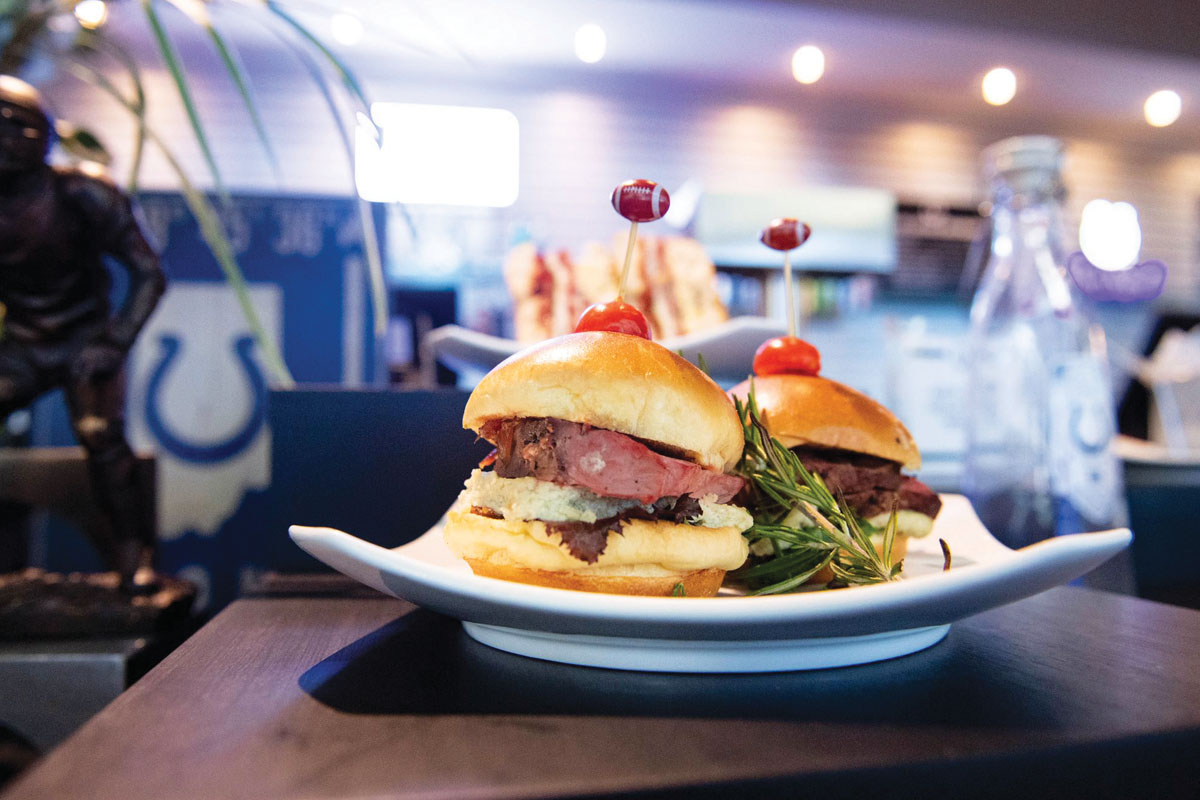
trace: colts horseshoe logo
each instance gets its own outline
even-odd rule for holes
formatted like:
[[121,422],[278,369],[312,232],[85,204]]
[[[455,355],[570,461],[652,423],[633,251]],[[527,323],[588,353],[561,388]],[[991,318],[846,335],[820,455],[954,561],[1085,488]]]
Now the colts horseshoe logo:
[[210,463],[224,461],[240,453],[252,443],[265,422],[267,391],[266,383],[250,355],[254,341],[248,336],[239,337],[234,344],[234,350],[251,389],[252,403],[250,415],[243,428],[225,440],[209,444],[191,442],[169,430],[159,408],[159,399],[168,371],[181,350],[181,341],[177,336],[165,335],[159,339],[162,351],[161,358],[153,370],[147,386],[145,412],[147,425],[152,435],[173,455],[184,461],[196,463]]

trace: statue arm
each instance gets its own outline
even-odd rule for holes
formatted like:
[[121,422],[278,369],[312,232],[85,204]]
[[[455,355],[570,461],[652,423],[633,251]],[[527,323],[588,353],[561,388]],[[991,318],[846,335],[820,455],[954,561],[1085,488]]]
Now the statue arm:
[[165,289],[166,280],[158,257],[141,231],[130,198],[109,181],[72,171],[63,174],[67,192],[89,222],[90,234],[103,253],[119,262],[129,273],[128,291],[120,308],[112,314],[99,334],[76,355],[70,367],[72,379],[87,382],[118,372],[136,337],[152,313]]
[[102,342],[117,348],[123,353],[127,352],[155,308],[165,289],[166,283],[160,260],[143,233],[129,197],[110,181],[100,178],[78,176],[81,180],[76,186],[77,195],[89,212],[104,253],[119,262],[129,274],[128,290],[123,303],[110,318],[100,338]]
[[105,329],[104,338],[125,351],[129,350],[139,332],[154,310],[166,287],[166,280],[159,258],[146,239],[138,223],[129,198],[118,191],[118,204],[113,233],[108,253],[125,267],[129,274],[129,286],[126,298],[120,309],[111,317]]

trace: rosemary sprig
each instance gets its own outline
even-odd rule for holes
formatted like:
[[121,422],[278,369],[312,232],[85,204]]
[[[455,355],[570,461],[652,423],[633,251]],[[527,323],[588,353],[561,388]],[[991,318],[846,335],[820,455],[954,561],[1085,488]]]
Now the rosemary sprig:
[[[842,497],[833,495],[819,475],[812,474],[792,451],[771,436],[762,422],[752,383],[746,403],[734,400],[744,431],[745,449],[736,471],[751,484],[756,524],[745,532],[754,554],[770,546],[767,559],[732,572],[730,577],[749,586],[753,595],[792,591],[828,565],[834,576],[833,585],[851,586],[892,581],[901,573],[902,562],[892,563],[892,552],[896,534],[897,518],[894,510],[883,532],[882,553],[877,552],[870,538],[875,529],[852,512]],[[800,526],[785,524],[798,510],[805,518]]]

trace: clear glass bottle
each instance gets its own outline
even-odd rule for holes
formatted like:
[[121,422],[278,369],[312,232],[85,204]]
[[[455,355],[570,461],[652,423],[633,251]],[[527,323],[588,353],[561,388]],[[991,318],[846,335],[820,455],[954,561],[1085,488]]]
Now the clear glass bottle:
[[985,172],[992,189],[992,229],[990,254],[971,307],[968,358],[966,454],[963,487],[985,525],[1004,544],[1017,548],[1054,535],[1122,526],[1127,518],[1120,465],[1111,448],[1116,425],[1103,329],[1087,320],[1076,288],[1065,271],[1061,202],[1064,193],[1061,179],[1062,145],[1056,138],[1011,137],[984,150]]

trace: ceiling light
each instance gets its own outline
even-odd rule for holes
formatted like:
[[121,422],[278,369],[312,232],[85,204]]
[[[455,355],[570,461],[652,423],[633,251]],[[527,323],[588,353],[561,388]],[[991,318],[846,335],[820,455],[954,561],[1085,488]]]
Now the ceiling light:
[[607,43],[605,31],[599,25],[592,23],[588,23],[579,27],[575,34],[574,43],[575,53],[580,60],[589,64],[598,62],[605,56]]
[[1015,95],[1017,84],[1016,76],[1010,69],[1003,67],[991,69],[984,77],[982,83],[982,94],[985,101],[990,104],[996,106],[1004,105],[1011,101]]
[[792,73],[796,81],[805,84],[813,84],[822,77],[825,67],[825,57],[821,49],[813,45],[804,45],[795,51],[792,58]]
[[1179,94],[1170,90],[1161,90],[1155,92],[1148,97],[1144,105],[1144,113],[1146,121],[1151,125],[1157,127],[1166,127],[1175,122],[1180,117],[1182,104]]
[[364,26],[361,20],[352,15],[344,13],[337,13],[330,19],[331,31],[334,40],[345,46],[354,46],[360,43],[364,35]]
[[106,4],[101,0],[83,0],[74,7],[73,13],[80,25],[85,29],[94,30],[102,26],[106,21],[108,14]]

